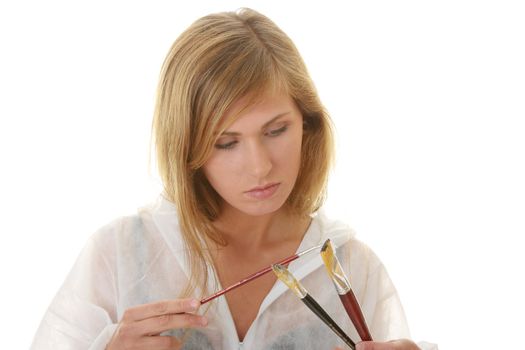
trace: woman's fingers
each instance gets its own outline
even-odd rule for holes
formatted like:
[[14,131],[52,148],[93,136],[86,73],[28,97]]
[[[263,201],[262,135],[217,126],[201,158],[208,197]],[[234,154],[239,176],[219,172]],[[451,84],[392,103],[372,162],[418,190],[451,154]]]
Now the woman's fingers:
[[398,339],[400,340],[395,340],[387,342],[377,342],[371,341],[361,342],[356,345],[356,350],[418,350],[419,348],[415,343],[410,340],[406,339]]
[[203,316],[193,314],[200,305],[199,301],[195,299],[176,299],[156,302],[137,306],[126,310],[107,348],[108,350],[127,349],[156,349],[160,350],[167,349],[181,349],[181,343],[176,337],[160,336],[162,332],[173,329],[203,327],[207,325],[207,319]]
[[207,319],[203,316],[185,313],[187,314],[170,314],[149,318],[141,321],[135,322],[133,326],[136,330],[135,331],[142,335],[155,335],[171,329],[203,327],[207,325]]
[[158,336],[154,337],[146,337],[142,338],[134,345],[138,349],[145,349],[166,350],[177,350],[182,348],[182,342],[175,337],[163,336]]
[[128,309],[123,316],[119,332],[123,335],[132,334],[142,336],[148,336],[157,335],[167,330],[182,328],[187,328],[202,327],[207,325],[207,319],[203,316],[190,313],[197,310],[200,304],[196,299],[178,299],[163,301],[142,305]]
[[187,313],[196,311],[200,305],[200,301],[190,298],[185,299],[167,300],[137,306],[127,309],[124,314],[122,320],[126,322],[141,321],[153,317],[171,314],[183,313]]

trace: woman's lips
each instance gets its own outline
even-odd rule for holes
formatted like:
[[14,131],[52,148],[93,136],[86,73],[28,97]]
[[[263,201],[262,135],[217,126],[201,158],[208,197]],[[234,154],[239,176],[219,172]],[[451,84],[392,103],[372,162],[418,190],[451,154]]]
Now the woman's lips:
[[245,192],[247,196],[257,199],[265,199],[271,197],[277,190],[280,184],[278,183],[273,183],[275,184],[266,185],[268,186],[257,187]]

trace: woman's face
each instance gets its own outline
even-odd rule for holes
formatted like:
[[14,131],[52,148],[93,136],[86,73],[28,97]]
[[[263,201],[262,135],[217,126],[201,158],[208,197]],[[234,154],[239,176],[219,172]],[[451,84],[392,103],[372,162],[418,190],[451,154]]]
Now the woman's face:
[[[267,96],[259,103],[244,110],[235,121],[220,135],[208,160],[203,167],[204,173],[210,184],[222,198],[224,209],[236,209],[246,214],[257,216],[274,212],[283,206],[294,186],[300,167],[303,130],[303,118],[298,108],[290,96],[284,94]],[[243,106],[244,100],[240,99],[231,108],[226,117],[238,113]]]

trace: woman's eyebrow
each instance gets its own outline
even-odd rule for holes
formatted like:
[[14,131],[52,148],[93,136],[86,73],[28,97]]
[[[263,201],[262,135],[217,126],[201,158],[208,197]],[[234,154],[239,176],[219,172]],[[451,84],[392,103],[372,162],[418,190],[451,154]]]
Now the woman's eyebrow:
[[[262,129],[266,128],[269,125],[276,121],[280,118],[292,112],[290,111],[286,111],[288,112],[284,112],[277,115],[270,120],[263,124],[264,125],[260,128]],[[220,135],[229,136],[237,136],[241,135],[241,133],[233,131],[225,131]]]

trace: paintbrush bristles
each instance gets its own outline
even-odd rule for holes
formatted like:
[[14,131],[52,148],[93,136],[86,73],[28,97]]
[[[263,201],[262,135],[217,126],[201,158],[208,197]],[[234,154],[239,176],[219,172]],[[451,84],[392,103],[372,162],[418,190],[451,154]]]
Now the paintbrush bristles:
[[351,286],[348,280],[345,275],[343,270],[336,256],[330,239],[327,239],[323,245],[321,249],[321,256],[326,268],[328,273],[334,284],[339,295],[346,294],[346,293],[351,290]]
[[272,265],[272,269],[276,276],[292,290],[299,298],[303,299],[307,295],[307,291],[305,289],[294,277],[288,270],[284,265],[277,264]]

